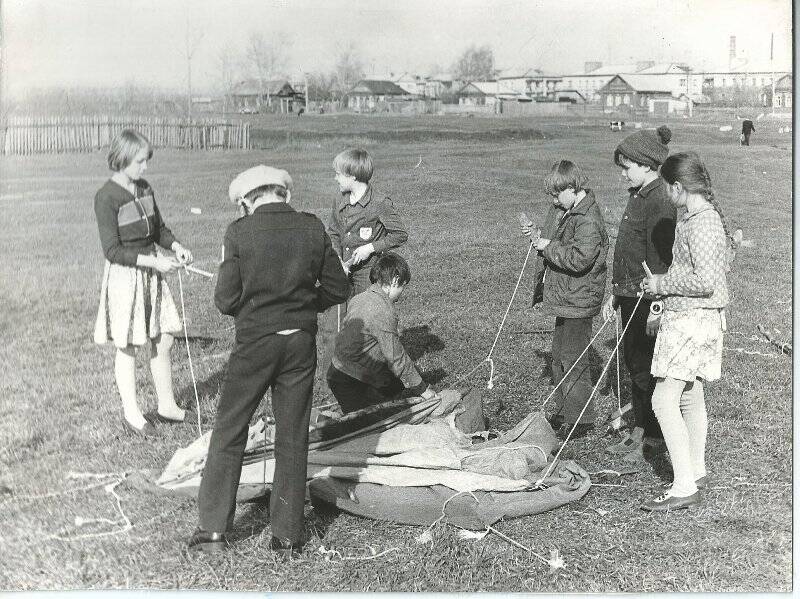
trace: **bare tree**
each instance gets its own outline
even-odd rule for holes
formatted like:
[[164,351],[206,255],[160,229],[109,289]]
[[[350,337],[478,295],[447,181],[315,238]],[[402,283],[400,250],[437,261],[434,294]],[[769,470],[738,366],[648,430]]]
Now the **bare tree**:
[[493,52],[491,46],[483,46],[479,47],[472,45],[466,49],[452,67],[454,78],[467,81],[494,79],[495,71]]
[[364,68],[362,59],[359,50],[352,42],[339,52],[335,66],[336,91],[338,92],[339,99],[353,87],[364,74]]
[[267,103],[269,103],[269,93],[266,89],[266,82],[273,78],[285,68],[289,40],[284,32],[271,34],[269,38],[262,32],[251,32],[245,50],[245,61],[259,81],[259,96],[267,95]]
[[219,87],[223,94],[223,111],[227,113],[228,107],[228,103],[230,99],[238,78],[238,72],[240,65],[240,60],[237,55],[237,51],[228,44],[219,50],[216,57],[217,77]]
[[185,48],[187,63],[187,109],[188,119],[192,120],[192,60],[195,53],[204,34],[192,26],[187,15]]

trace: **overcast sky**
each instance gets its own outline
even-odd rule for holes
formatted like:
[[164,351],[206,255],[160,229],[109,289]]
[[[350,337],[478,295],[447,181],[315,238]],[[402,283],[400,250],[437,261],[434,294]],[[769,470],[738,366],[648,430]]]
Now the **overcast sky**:
[[435,64],[447,69],[469,44],[492,46],[497,67],[537,67],[551,73],[582,72],[584,60],[600,60],[607,64],[639,60],[686,61],[699,69],[727,66],[729,35],[737,38],[737,56],[756,68],[769,66],[770,34],[775,33],[775,65],[778,70],[791,68],[791,0],[1,0],[8,90],[13,96],[37,86],[60,85],[112,86],[131,82],[183,90],[186,83],[186,30],[203,33],[193,59],[193,80],[197,91],[209,91],[218,79],[217,56],[226,45],[240,50],[251,31],[286,31],[290,42],[287,73],[331,70],[338,53],[351,41],[359,48],[369,75],[407,71],[427,75]]

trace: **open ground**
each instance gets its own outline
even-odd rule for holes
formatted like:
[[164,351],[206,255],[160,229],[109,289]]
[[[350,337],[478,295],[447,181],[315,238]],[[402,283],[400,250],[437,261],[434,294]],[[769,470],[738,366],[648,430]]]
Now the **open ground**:
[[[758,323],[786,342],[792,338],[792,232],[791,141],[776,122],[762,122],[749,148],[738,147],[736,132],[720,133],[718,122],[673,121],[672,151],[694,149],[706,160],[718,196],[732,224],[743,228],[748,247],[741,249],[729,278],[732,293],[722,380],[708,386],[710,486],[699,509],[664,515],[648,514],[637,507],[671,477],[666,459],[641,465],[637,473],[601,478],[583,500],[542,515],[500,522],[496,529],[542,556],[557,548],[567,565],[551,574],[539,558],[491,533],[481,540],[460,540],[451,526],[436,525],[430,544],[415,541],[422,529],[307,509],[309,542],[301,558],[285,565],[268,550],[270,534],[266,503],[245,504],[238,509],[233,549],[220,558],[188,558],[182,550],[197,521],[194,500],[154,495],[123,484],[115,489],[133,529],[92,539],[78,536],[120,529],[107,521],[80,525],[80,519],[120,519],[113,496],[96,483],[113,479],[75,479],[69,473],[115,473],[162,469],[175,450],[190,443],[198,432],[190,426],[161,427],[156,442],[124,435],[113,376],[113,351],[91,342],[103,263],[92,207],[94,193],[108,176],[103,153],[0,158],[2,312],[0,316],[3,392],[0,396],[0,590],[121,588],[300,591],[464,591],[528,592],[789,591],[792,571],[792,436],[791,361],[759,337]],[[260,120],[253,137],[262,149],[224,154],[157,150],[147,174],[167,224],[194,253],[198,267],[216,271],[223,233],[236,211],[227,201],[227,185],[237,172],[260,162],[288,169],[295,181],[294,206],[326,218],[336,193],[331,160],[343,148],[360,144],[376,160],[375,186],[392,196],[411,229],[410,240],[402,250],[412,267],[412,282],[399,308],[406,343],[427,379],[440,387],[469,371],[486,356],[514,287],[527,247],[518,233],[517,212],[541,217],[548,203],[541,181],[554,160],[568,157],[586,168],[613,241],[627,195],[611,153],[621,137],[597,119],[398,118],[308,115]],[[504,430],[541,406],[551,387],[548,370],[551,316],[527,310],[532,288],[529,267],[495,352],[495,389],[483,392],[488,425]],[[183,276],[186,311],[205,430],[213,423],[213,412],[233,335],[232,320],[219,315],[213,305],[213,282]],[[564,453],[590,472],[627,467],[602,450],[612,441],[599,426],[588,438],[571,443]],[[173,347],[174,383],[180,404],[195,402],[184,342]],[[155,400],[144,353],[138,358],[140,405],[153,410]],[[595,361],[602,366],[613,342],[613,330],[597,339]],[[604,383],[599,412],[608,413],[617,403]],[[486,385],[486,368],[471,377],[475,385]],[[174,276],[170,286],[177,299],[179,282]],[[316,404],[330,401],[317,390]]]

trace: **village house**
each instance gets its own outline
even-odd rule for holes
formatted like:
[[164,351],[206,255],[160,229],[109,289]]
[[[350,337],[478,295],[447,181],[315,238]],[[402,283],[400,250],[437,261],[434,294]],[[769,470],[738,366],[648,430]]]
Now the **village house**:
[[473,81],[463,86],[457,93],[458,104],[462,106],[494,106],[498,100],[498,81]]
[[652,113],[656,116],[665,116],[670,113],[681,112],[687,109],[690,101],[684,93],[681,98],[675,96],[670,82],[662,78],[650,75],[628,74],[620,74],[615,76],[605,85],[598,90],[604,111],[627,111],[632,114],[643,113]]
[[371,80],[365,79],[358,82],[346,95],[346,104],[349,109],[361,112],[372,111],[389,110],[388,104],[395,102],[405,102],[413,99],[415,96],[391,81],[385,80]]
[[231,92],[234,108],[240,112],[271,112],[290,113],[303,106],[305,100],[302,93],[296,91],[286,79],[278,80],[261,81],[257,79],[248,79],[237,84]]
[[772,84],[766,86],[762,89],[761,98],[762,106],[778,108],[792,108],[793,102],[793,74],[786,74],[775,81],[774,92],[774,98]]
[[558,83],[562,80],[560,76],[546,75],[539,69],[507,69],[500,72],[497,77],[498,93],[501,97],[523,97],[531,99],[553,98]]

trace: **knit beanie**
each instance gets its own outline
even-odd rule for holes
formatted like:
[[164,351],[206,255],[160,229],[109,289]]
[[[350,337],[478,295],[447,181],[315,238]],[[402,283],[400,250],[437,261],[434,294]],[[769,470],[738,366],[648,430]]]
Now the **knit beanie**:
[[620,167],[620,156],[624,156],[629,160],[644,166],[648,166],[655,171],[666,159],[669,153],[667,146],[671,138],[672,132],[667,126],[663,125],[656,130],[640,130],[626,137],[617,147],[614,154],[614,162]]

